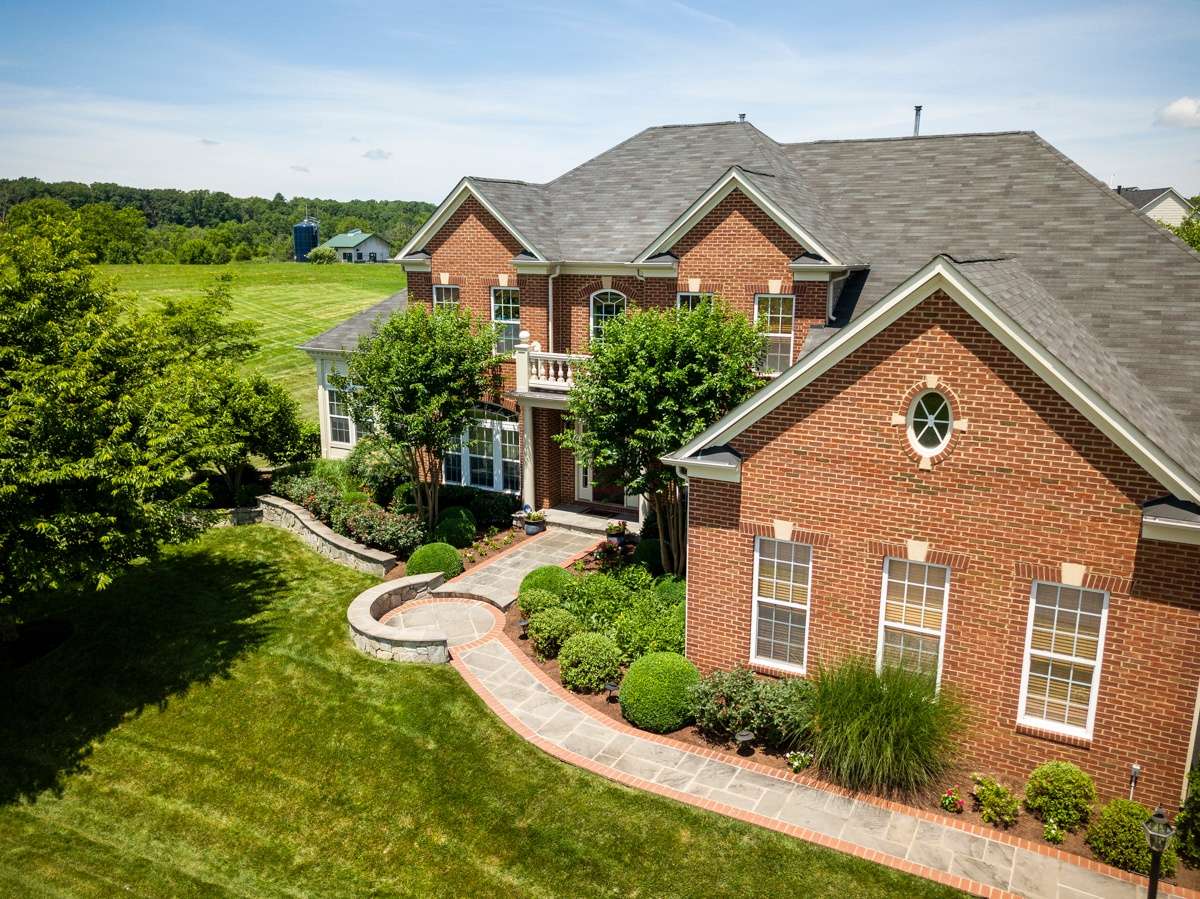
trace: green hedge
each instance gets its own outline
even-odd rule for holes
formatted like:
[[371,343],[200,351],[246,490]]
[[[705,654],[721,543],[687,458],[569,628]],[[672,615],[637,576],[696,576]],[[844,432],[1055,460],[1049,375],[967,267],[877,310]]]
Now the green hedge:
[[[1086,843],[1100,860],[1119,868],[1144,875],[1149,873],[1151,857],[1144,826],[1151,816],[1151,811],[1139,803],[1125,799],[1114,799],[1101,809],[1095,820],[1087,829]],[[1162,855],[1161,870],[1163,876],[1170,877],[1174,875],[1178,858],[1173,839]]]
[[534,569],[523,578],[519,588],[519,594],[531,589],[540,589],[545,590],[561,598],[574,585],[576,578],[568,570],[552,565],[545,565]]
[[406,575],[413,575],[440,572],[448,579],[460,574],[463,570],[463,563],[458,553],[452,545],[436,542],[419,547],[408,560],[405,571]]
[[682,653],[684,649],[684,627],[685,611],[682,603],[671,605],[665,603],[659,594],[651,590],[634,594],[628,607],[617,616],[612,628],[615,639],[621,651],[623,660],[628,663],[650,652],[663,651]]
[[1177,838],[1179,853],[1191,866],[1200,866],[1200,767],[1193,767],[1188,776],[1186,797],[1175,823],[1177,830]]
[[569,638],[583,630],[579,621],[572,613],[562,608],[550,608],[539,612],[530,618],[527,633],[537,655],[544,659],[552,659],[557,656],[562,646]]
[[1093,779],[1075,765],[1064,761],[1053,761],[1041,765],[1032,772],[1026,784],[1024,802],[1026,809],[1043,822],[1053,820],[1058,827],[1072,832],[1087,821],[1097,797]]
[[433,532],[433,536],[436,541],[447,543],[460,549],[469,547],[474,542],[477,531],[476,521],[469,509],[462,507],[451,507],[440,514],[438,523]]
[[561,598],[550,591],[534,588],[525,591],[518,596],[518,607],[524,618],[529,619],[534,615],[543,610],[561,606]]
[[607,683],[616,681],[620,673],[620,652],[615,642],[605,635],[593,632],[584,632],[572,635],[562,645],[558,655],[561,679],[564,686],[573,691],[593,693],[600,691]]
[[699,673],[695,666],[681,654],[670,652],[661,652],[644,655],[630,666],[621,685],[619,700],[624,717],[636,726],[657,733],[667,733],[681,728],[691,720],[690,688],[699,680]]

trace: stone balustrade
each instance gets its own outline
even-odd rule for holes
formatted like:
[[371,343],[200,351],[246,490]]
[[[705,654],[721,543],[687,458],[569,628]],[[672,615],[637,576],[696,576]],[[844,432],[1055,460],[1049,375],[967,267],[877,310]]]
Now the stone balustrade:
[[519,336],[519,342],[514,349],[518,391],[536,390],[567,391],[574,386],[574,367],[581,359],[587,359],[586,355],[544,352],[537,341],[529,342],[529,332],[523,330]]
[[448,635],[440,629],[431,627],[402,628],[380,623],[382,617],[402,604],[427,595],[444,581],[443,575],[436,573],[410,576],[382,583],[363,591],[352,601],[347,610],[347,618],[351,640],[360,651],[377,658],[407,662],[445,663],[449,660]]

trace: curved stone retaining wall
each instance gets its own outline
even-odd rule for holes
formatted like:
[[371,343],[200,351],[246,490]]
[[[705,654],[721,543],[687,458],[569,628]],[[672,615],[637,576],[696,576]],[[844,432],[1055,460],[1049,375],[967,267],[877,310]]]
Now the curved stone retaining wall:
[[392,610],[406,602],[427,594],[445,580],[440,573],[404,577],[369,588],[358,595],[346,610],[351,639],[355,646],[368,655],[398,661],[443,663],[449,661],[448,636],[438,628],[399,628],[380,623],[379,619]]
[[397,565],[397,558],[392,554],[366,546],[336,533],[309,513],[306,509],[277,496],[265,495],[258,497],[263,522],[293,532],[317,552],[338,563],[381,578]]

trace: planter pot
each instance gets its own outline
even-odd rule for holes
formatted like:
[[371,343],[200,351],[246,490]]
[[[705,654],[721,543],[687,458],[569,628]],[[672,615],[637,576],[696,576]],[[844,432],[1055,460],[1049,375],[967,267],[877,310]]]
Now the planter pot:
[[609,544],[620,547],[626,542],[626,534],[607,534],[607,540]]
[[545,530],[546,526],[545,521],[532,522],[526,521],[524,525],[525,533],[530,536],[537,534]]

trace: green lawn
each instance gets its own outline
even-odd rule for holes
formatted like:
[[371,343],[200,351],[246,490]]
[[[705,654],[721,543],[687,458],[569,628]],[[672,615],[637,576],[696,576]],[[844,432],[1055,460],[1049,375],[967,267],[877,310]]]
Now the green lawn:
[[296,346],[406,286],[404,272],[397,265],[311,265],[292,263],[243,263],[224,266],[152,265],[98,265],[99,272],[114,277],[120,289],[134,292],[143,301],[172,296],[194,295],[213,283],[218,272],[233,273],[234,316],[259,322],[261,350],[251,361],[251,365],[284,385],[301,404],[307,418],[316,420],[314,364]]
[[616,785],[553,760],[520,739],[491,714],[451,667],[405,666],[368,659],[350,647],[344,617],[346,603],[372,579],[322,560],[285,532],[260,526],[219,529],[120,580],[100,596],[46,606],[76,622],[74,635],[57,649],[16,671],[0,672],[0,896],[664,896],[952,896],[953,892],[872,864]]

